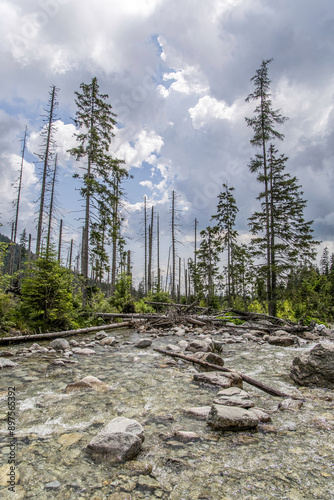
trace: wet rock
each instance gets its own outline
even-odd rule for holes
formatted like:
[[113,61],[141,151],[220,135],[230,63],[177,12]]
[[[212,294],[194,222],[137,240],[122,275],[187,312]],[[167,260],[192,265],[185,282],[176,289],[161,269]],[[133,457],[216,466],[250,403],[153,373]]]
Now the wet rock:
[[224,388],[228,388],[233,386],[237,387],[242,388],[242,380],[241,376],[236,373],[224,373],[217,371],[211,371],[213,372],[199,373],[195,374],[193,378],[194,381],[201,383],[216,385]]
[[324,387],[334,389],[334,344],[326,343],[322,344],[318,344],[307,354],[296,357],[293,361],[290,373],[290,377],[298,384],[304,386],[313,386]]
[[53,340],[50,344],[49,344],[51,348],[58,350],[65,350],[70,348],[70,345],[68,341],[62,338],[61,338]]
[[219,392],[213,402],[215,404],[219,404],[227,406],[234,406],[242,408],[251,408],[255,406],[253,402],[251,401],[249,396],[247,392],[240,389],[240,388],[234,387],[219,391]]
[[264,423],[268,423],[272,421],[271,416],[261,408],[252,407],[249,411],[254,414],[258,418],[259,422]]
[[15,354],[13,352],[9,351],[0,351],[1,357],[13,357]]
[[213,351],[216,352],[221,353],[223,350],[224,344],[223,342],[214,340],[213,343]]
[[269,337],[265,339],[269,344],[278,346],[282,346],[287,347],[292,345],[296,342],[295,341],[294,337],[288,336],[278,336],[274,335],[276,336],[267,336]]
[[165,350],[172,352],[176,352],[177,353],[182,351],[181,347],[177,346],[178,345],[168,344],[165,348]]
[[188,346],[188,342],[184,340],[182,340],[178,342],[178,344],[182,350],[185,350]]
[[51,482],[45,485],[45,489],[52,490],[60,488],[61,484],[59,481],[55,481]]
[[278,404],[278,409],[282,411],[289,410],[297,411],[302,407],[303,403],[303,402],[299,400],[296,400],[289,398],[282,401]]
[[125,464],[124,463],[124,468],[127,472],[127,474],[134,475],[148,475],[152,473],[153,467],[152,465],[146,462],[136,461],[132,460],[132,461]]
[[108,335],[105,331],[101,331],[97,333],[96,332],[95,339],[97,340],[101,340],[109,336]]
[[151,477],[147,476],[139,476],[138,480],[137,481],[136,490],[152,491],[152,492],[157,489],[161,488],[161,484],[155,479]]
[[210,427],[216,430],[235,431],[239,431],[257,428],[259,421],[255,414],[248,410],[236,407],[217,405],[212,405],[210,412],[207,418],[207,422]]
[[69,344],[74,347],[79,346],[79,343],[75,340],[71,340],[70,339]]
[[179,441],[184,442],[198,441],[201,439],[199,435],[194,432],[188,431],[176,431],[174,434],[174,438]]
[[152,340],[150,339],[140,339],[134,346],[134,347],[139,348],[144,348],[148,347],[152,345]]
[[197,352],[212,352],[213,350],[213,342],[209,340],[193,340],[186,349],[186,351]]
[[72,350],[74,354],[85,355],[87,355],[96,354],[96,353],[93,349],[87,348],[74,347]]
[[115,337],[111,337],[107,336],[101,339],[100,344],[102,346],[112,346],[118,343],[118,342]]
[[65,363],[65,361],[60,359],[57,359],[51,362],[49,366],[51,367],[54,366],[66,366]]
[[84,436],[85,435],[77,432],[73,432],[75,433],[65,434],[61,435],[58,439],[58,443],[62,445],[63,448],[67,448],[81,440]]
[[219,366],[224,366],[224,360],[218,355],[212,352],[195,352],[192,357],[199,360],[212,364]]
[[38,350],[42,349],[42,345],[41,347],[38,343],[35,343],[30,346],[30,350]]
[[65,389],[65,393],[70,393],[83,390],[84,389],[93,389],[93,387],[89,382],[85,382],[81,380],[81,381],[76,382],[68,384]]
[[180,327],[175,327],[171,330],[175,332],[173,333],[178,336],[184,336],[186,332],[185,329],[184,329]]
[[17,366],[18,366],[18,364],[8,359],[4,358],[0,358],[0,369],[7,368],[13,368]]
[[119,417],[114,419],[105,426],[100,433],[91,440],[87,447],[87,451],[96,458],[105,459],[111,461],[121,461],[130,460],[136,457],[140,451],[142,443],[144,439],[144,432],[142,426],[134,420],[123,417]]
[[185,413],[191,416],[204,420],[207,418],[210,412],[211,408],[211,406],[205,406],[201,407],[191,407],[184,410]]

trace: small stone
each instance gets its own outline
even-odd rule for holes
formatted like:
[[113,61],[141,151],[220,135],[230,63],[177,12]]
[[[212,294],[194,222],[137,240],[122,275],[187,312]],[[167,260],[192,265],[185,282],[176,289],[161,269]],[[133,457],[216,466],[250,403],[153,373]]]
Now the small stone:
[[173,352],[180,352],[182,351],[181,347],[171,344],[168,344],[165,348],[165,350]]
[[133,475],[147,475],[151,474],[153,470],[153,466],[150,464],[146,462],[144,462],[132,460],[133,461],[127,462],[129,463],[124,464],[124,468],[126,469],[128,474]]
[[65,434],[61,435],[58,439],[58,443],[62,445],[63,448],[67,448],[81,440],[84,435],[84,434],[79,433],[77,432],[73,432],[75,433]]
[[252,407],[249,411],[254,414],[258,418],[259,422],[264,423],[268,423],[272,421],[270,415],[263,410],[259,408]]
[[188,431],[177,431],[174,433],[174,437],[179,441],[184,442],[197,441],[201,439],[199,435],[194,432]]
[[140,339],[134,346],[134,347],[139,348],[145,348],[151,346],[152,342],[152,340],[150,339]]
[[1,356],[4,357],[13,357],[15,354],[13,352],[9,351],[0,351]]
[[69,342],[62,338],[61,338],[53,340],[50,344],[49,344],[51,348],[58,350],[64,350],[69,349],[70,345]]
[[52,482],[51,482],[45,485],[45,488],[48,489],[53,490],[51,489],[56,489],[60,488],[61,484],[59,481],[54,481]]
[[193,340],[186,349],[187,351],[196,352],[212,352],[213,350],[213,343],[212,341],[200,340]]
[[182,350],[185,350],[188,346],[188,342],[184,340],[182,340],[178,342],[178,344]]
[[94,437],[88,445],[86,450],[95,457],[117,462],[126,460],[130,460],[136,457],[140,452],[142,441],[137,435],[126,432],[117,432],[109,434],[101,433]]
[[[192,357],[201,361],[219,366],[224,366],[224,360],[218,355],[212,352],[195,352]],[[213,370],[213,368],[206,368],[209,369]]]
[[272,345],[287,347],[292,345],[295,343],[295,339],[293,337],[287,336],[269,336],[267,342]]
[[223,387],[224,388],[228,388],[234,386],[242,388],[242,377],[235,372],[230,372],[224,373],[217,371],[211,371],[213,372],[199,373],[194,375],[193,380],[197,382],[211,384]]
[[93,387],[89,382],[79,381],[77,382],[71,383],[67,385],[65,389],[65,393],[70,393],[78,391],[85,389],[93,389]]
[[139,424],[136,420],[123,417],[116,417],[107,424],[105,426],[100,432],[104,434],[119,433],[124,432],[133,434],[138,437],[139,437],[142,442],[144,441],[144,430],[141,424]]

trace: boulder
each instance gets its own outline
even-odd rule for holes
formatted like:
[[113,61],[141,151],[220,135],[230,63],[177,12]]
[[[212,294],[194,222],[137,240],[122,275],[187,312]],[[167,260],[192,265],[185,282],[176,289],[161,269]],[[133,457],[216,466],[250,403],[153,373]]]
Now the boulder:
[[194,417],[204,420],[207,418],[210,412],[211,408],[211,406],[204,406],[202,407],[193,407],[187,408],[183,411],[187,414]]
[[103,459],[114,462],[130,460],[136,457],[140,451],[142,443],[144,440],[144,431],[142,426],[134,420],[123,417],[117,417],[107,424],[98,435],[94,437],[88,445],[87,450],[94,458]]
[[295,400],[291,398],[287,398],[279,403],[278,405],[278,409],[282,411],[288,410],[297,411],[300,409],[303,404],[303,402],[299,400]]
[[213,402],[214,404],[218,404],[228,406],[234,406],[242,408],[250,408],[255,406],[253,402],[251,401],[247,392],[237,387],[232,388],[224,389],[219,392]]
[[190,343],[186,349],[186,351],[197,352],[212,352],[213,350],[213,342],[209,340],[195,340]]
[[332,389],[334,388],[334,344],[326,343],[318,344],[308,353],[294,358],[291,368],[290,376],[298,385],[305,386],[313,386],[324,387]]
[[270,345],[282,346],[287,347],[292,345],[295,343],[295,339],[292,337],[287,335],[285,336],[278,336],[274,335],[276,336],[270,336],[266,339]]
[[145,348],[151,346],[152,342],[152,340],[150,339],[141,339],[136,343],[134,347],[139,348]]
[[231,373],[229,372],[223,373],[219,371],[211,371],[213,372],[200,373],[194,374],[193,380],[197,382],[215,385],[225,388],[228,388],[233,386],[237,387],[242,388],[242,380],[241,376],[236,373]]
[[59,338],[54,340],[49,344],[53,349],[60,350],[65,350],[70,348],[70,345],[68,341],[62,338]]
[[0,369],[7,368],[12,368],[17,366],[18,364],[8,359],[4,358],[0,358]]
[[178,430],[180,431],[175,431],[173,438],[177,440],[183,442],[199,441],[200,440],[200,436],[196,433],[189,431],[184,431]]
[[272,421],[271,416],[266,412],[263,409],[259,408],[252,407],[249,411],[254,414],[258,418],[259,422],[263,423],[267,423]]
[[224,360],[218,355],[214,353],[210,352],[195,352],[192,357],[201,361],[202,361],[219,366],[224,366]]
[[96,333],[95,338],[97,340],[101,340],[107,337],[108,337],[108,335],[105,331],[101,331],[101,332]]
[[245,409],[241,408],[214,404],[211,408],[210,412],[207,418],[207,422],[210,427],[216,430],[233,431],[241,431],[249,429],[255,429],[258,425],[259,421],[255,414]]
[[113,337],[105,336],[107,337],[103,337],[100,341],[100,345],[103,346],[112,346],[119,342]]
[[85,389],[92,389],[96,391],[106,391],[110,389],[110,387],[96,377],[92,376],[87,376],[85,377],[79,381],[72,383],[68,384],[64,392],[69,393],[82,390]]

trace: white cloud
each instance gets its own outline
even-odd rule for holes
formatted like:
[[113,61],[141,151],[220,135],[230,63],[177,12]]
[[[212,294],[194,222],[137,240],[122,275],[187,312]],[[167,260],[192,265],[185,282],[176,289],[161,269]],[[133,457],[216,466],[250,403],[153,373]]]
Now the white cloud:
[[125,160],[125,166],[128,168],[134,167],[141,168],[143,161],[153,165],[156,163],[157,159],[156,155],[159,154],[164,144],[163,138],[153,130],[142,129],[139,133],[129,134],[126,129],[121,129],[117,134],[115,138],[115,143],[113,146],[113,152],[114,156]]
[[234,104],[230,107],[223,101],[219,101],[213,97],[207,95],[199,99],[199,100],[195,107],[189,109],[189,113],[190,115],[195,129],[198,129],[202,127],[209,121],[213,119],[216,120],[224,120],[222,119],[232,120],[234,116],[236,108]]

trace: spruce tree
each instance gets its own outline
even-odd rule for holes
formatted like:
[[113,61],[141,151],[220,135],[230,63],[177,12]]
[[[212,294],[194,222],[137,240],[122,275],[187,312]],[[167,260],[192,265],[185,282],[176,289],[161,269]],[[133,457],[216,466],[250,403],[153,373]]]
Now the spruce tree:
[[202,293],[206,296],[208,305],[212,304],[215,296],[216,288],[216,279],[219,274],[219,269],[218,265],[219,261],[219,257],[222,247],[222,238],[218,226],[211,227],[209,226],[200,232],[201,240],[199,249],[197,251],[197,263],[193,280],[198,282],[197,287],[202,289]]
[[233,250],[236,243],[238,234],[234,227],[235,227],[235,221],[238,210],[233,193],[235,187],[229,187],[224,182],[222,191],[218,196],[217,214],[212,216],[212,219],[216,220],[218,227],[222,234],[222,239],[224,247],[227,251],[227,278],[228,304],[231,308],[232,299],[235,295],[234,285],[233,258],[234,253]]

